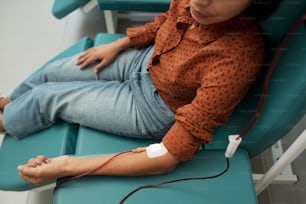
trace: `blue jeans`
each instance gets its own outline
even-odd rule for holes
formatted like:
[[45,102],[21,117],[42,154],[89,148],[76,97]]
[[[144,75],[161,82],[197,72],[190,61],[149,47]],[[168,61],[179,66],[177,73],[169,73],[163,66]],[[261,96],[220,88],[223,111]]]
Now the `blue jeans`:
[[49,127],[53,125],[60,119],[70,123],[77,124],[115,134],[124,136],[140,138],[160,140],[174,123],[174,114],[162,98],[152,83],[150,76],[147,70],[147,63],[153,51],[153,46],[142,50],[129,49],[119,54],[115,61],[96,74],[93,71],[94,63],[84,70],[80,70],[79,66],[75,64],[77,56],[59,60],[47,66],[45,70],[37,74],[32,75],[16,88],[11,95],[11,103],[7,105],[3,113],[5,130],[10,134],[20,138]]

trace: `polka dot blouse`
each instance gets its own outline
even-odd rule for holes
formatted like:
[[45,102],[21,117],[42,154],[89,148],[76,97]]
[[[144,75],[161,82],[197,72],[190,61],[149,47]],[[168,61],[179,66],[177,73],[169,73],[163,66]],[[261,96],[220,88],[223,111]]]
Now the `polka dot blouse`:
[[146,24],[142,27],[127,29],[127,34],[135,48],[142,48],[154,43],[155,49],[148,66],[152,81],[168,105],[175,113],[176,122],[164,137],[163,142],[170,154],[180,160],[190,160],[198,149],[201,144],[208,143],[212,140],[213,129],[225,123],[236,106],[246,94],[260,69],[263,58],[263,41],[257,24],[247,17],[239,16],[224,22],[207,26],[199,25],[191,18],[189,10],[189,0],[173,0],[167,13],[158,15],[153,22]]

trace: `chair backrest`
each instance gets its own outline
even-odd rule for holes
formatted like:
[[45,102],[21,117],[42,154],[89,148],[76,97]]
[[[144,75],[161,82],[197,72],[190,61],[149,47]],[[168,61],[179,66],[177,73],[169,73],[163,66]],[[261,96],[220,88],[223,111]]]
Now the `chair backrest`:
[[260,25],[264,34],[270,39],[278,41],[283,39],[291,27],[298,18],[305,12],[306,6],[306,1],[304,0],[282,0],[279,6],[275,12],[267,19],[261,22]]
[[168,11],[171,0],[97,0],[99,9],[102,10],[109,10],[128,11],[132,11],[151,12],[163,12]]
[[[254,127],[251,130],[244,138],[241,146],[246,148],[251,156],[255,156],[268,148],[288,133],[306,113],[306,33],[305,28],[302,24],[292,36],[286,47],[281,58],[278,62],[272,75],[269,84],[268,95],[260,116]],[[216,129],[214,134],[215,140],[210,144],[205,146],[205,148],[212,149],[226,148],[227,144],[227,136],[233,134],[240,134],[246,128],[253,117],[256,111],[261,94],[266,70],[271,60],[270,57],[259,75],[258,79],[244,100],[237,107],[225,126]],[[274,44],[279,44],[280,40],[284,38],[293,24],[306,12],[306,1],[302,0],[296,1],[284,0],[273,14],[265,21],[261,23],[263,32],[269,39],[274,41]],[[271,52],[275,51],[275,47],[270,47]],[[286,23],[283,22],[286,18]]]

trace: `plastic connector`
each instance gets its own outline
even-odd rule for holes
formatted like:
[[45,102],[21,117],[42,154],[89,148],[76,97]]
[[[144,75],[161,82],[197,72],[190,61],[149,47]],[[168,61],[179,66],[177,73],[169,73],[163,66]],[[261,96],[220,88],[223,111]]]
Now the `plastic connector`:
[[145,151],[146,151],[146,147],[139,147],[137,148],[132,150],[133,153],[141,153]]
[[229,139],[229,143],[226,150],[225,155],[226,158],[228,158],[232,157],[235,153],[238,147],[242,140],[240,136],[239,138],[239,135],[229,135],[228,138]]

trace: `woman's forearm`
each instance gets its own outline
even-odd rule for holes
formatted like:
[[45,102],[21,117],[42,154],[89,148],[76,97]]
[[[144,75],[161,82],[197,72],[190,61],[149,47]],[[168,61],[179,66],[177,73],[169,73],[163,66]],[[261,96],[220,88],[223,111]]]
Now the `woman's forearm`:
[[[144,175],[165,173],[171,171],[177,164],[179,162],[168,153],[160,157],[153,158],[149,158],[145,152],[137,153],[129,152],[120,155],[112,160],[105,166],[95,171],[90,173],[90,175],[104,175],[127,176],[137,176]],[[108,159],[114,155],[104,155],[106,156],[83,157],[69,157],[67,162],[67,166],[65,167],[67,176],[72,175],[78,175],[83,173],[88,172],[96,168],[108,160]]]
[[126,36],[126,37],[121,38],[114,42],[120,51],[124,50],[132,46],[130,39]]
[[[153,158],[149,158],[145,152],[138,153],[130,152],[127,153],[121,154],[108,162],[107,161],[115,155],[103,155],[101,156],[83,157],[61,156],[52,158],[48,158],[44,156],[38,156],[29,160],[27,164],[21,165],[18,166],[19,174],[20,177],[34,184],[40,184],[52,181],[62,177],[71,176],[100,175],[127,176],[135,176],[166,173],[175,168],[178,163],[178,161],[168,153],[162,156]],[[105,164],[107,162],[106,166],[101,167],[101,164]]]

